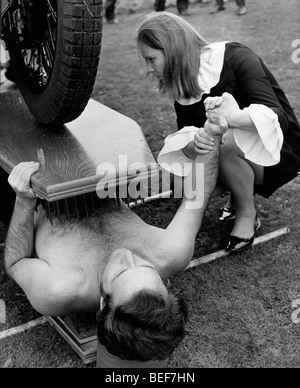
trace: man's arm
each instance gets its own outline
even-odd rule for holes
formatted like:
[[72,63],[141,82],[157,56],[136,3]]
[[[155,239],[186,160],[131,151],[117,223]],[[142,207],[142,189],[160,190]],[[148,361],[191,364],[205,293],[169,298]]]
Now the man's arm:
[[9,182],[16,193],[16,203],[6,239],[5,250],[5,265],[7,272],[23,290],[31,304],[40,314],[53,316],[68,314],[79,309],[94,307],[94,300],[86,299],[86,283],[80,273],[63,267],[55,268],[51,267],[47,261],[41,257],[37,258],[33,257],[34,247],[34,214],[36,206],[36,198],[30,186],[31,175],[38,171],[39,164],[31,162],[29,163],[22,163],[15,167],[9,177]]
[[51,316],[67,315],[75,311],[87,308],[95,308],[94,300],[85,298],[85,293],[87,285],[80,273],[61,267],[57,268],[53,268],[44,260],[40,258],[23,258],[16,263],[12,269],[13,278],[22,289],[26,295],[32,307],[42,315]]
[[8,180],[10,184],[16,193],[16,200],[14,210],[6,238],[5,249],[5,266],[8,274],[14,279],[14,267],[18,262],[24,258],[28,258],[32,257],[34,246],[34,216],[37,200],[30,186],[30,179],[33,173],[38,172],[39,165],[36,163],[30,162],[32,163],[22,163],[16,166],[11,173]]
[[182,202],[175,216],[167,228],[167,230],[173,232],[177,231],[181,233],[185,232],[195,238],[200,228],[203,216],[208,204],[210,198],[215,188],[218,175],[219,152],[221,137],[215,137],[215,146],[213,151],[206,155],[199,155],[197,158],[197,164],[203,165],[204,169],[203,168],[204,175],[196,178],[197,187],[195,189],[195,195],[192,199],[187,193],[185,189],[184,192]]
[[12,217],[6,238],[5,249],[5,265],[7,273],[13,278],[13,273],[14,267],[21,259],[32,257],[34,246],[34,213],[36,205],[36,201],[28,202],[17,197]]
[[216,185],[218,176],[219,150],[221,140],[221,136],[215,136],[215,146],[213,151],[206,155],[199,155],[197,158],[198,163],[203,163],[204,167],[204,175],[196,181],[201,186],[196,188],[202,192],[194,198],[189,198],[184,194],[181,205],[170,224],[166,229],[168,233],[168,244],[173,254],[168,264],[168,270],[165,269],[165,276],[169,277],[186,268],[190,261],[193,257],[195,244],[195,240],[201,226],[204,214]]
[[[206,122],[204,128],[201,128],[195,137],[194,148],[197,155],[192,173],[192,178],[185,181],[182,203],[170,225],[166,229],[170,231],[180,231],[181,225],[185,226],[184,230],[195,238],[201,226],[203,216],[211,196],[215,188],[217,182],[219,166],[219,152],[222,137],[228,129],[228,123],[223,116],[218,116],[214,123],[209,121]],[[202,146],[203,134],[213,141],[214,145],[211,151],[203,150]],[[199,165],[203,169],[196,170]]]

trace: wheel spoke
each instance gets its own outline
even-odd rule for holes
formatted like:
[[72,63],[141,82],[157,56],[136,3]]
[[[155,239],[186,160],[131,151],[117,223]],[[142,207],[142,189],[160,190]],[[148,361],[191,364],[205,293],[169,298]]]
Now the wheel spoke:
[[[32,82],[32,87],[41,91],[46,87],[50,79],[54,64],[57,36],[57,17],[56,0],[38,0],[41,1],[45,1],[45,6],[46,12],[45,23],[39,25],[38,34],[30,35],[23,23],[22,15],[27,15],[34,12],[35,2],[30,8],[26,8],[22,0],[19,0],[19,9],[15,12],[14,28],[17,33],[16,38],[23,60],[24,68]],[[23,47],[26,40],[29,40],[30,44],[26,42],[25,47]]]
[[52,5],[53,1],[47,0],[48,9],[47,18],[47,22],[48,40],[49,42],[50,40],[53,53],[55,52],[56,46],[56,36],[57,28],[56,30],[57,22],[57,12]]

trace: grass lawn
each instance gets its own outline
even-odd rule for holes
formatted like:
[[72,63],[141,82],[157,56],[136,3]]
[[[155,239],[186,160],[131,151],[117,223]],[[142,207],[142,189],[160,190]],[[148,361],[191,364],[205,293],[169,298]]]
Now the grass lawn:
[[[262,222],[261,235],[288,226],[291,233],[251,248],[245,252],[226,257],[179,274],[170,280],[172,289],[186,298],[189,306],[188,335],[172,356],[170,368],[300,368],[300,326],[292,322],[293,301],[300,298],[300,228],[299,224],[300,204],[299,197],[300,177],[278,190],[269,200],[257,196],[257,206]],[[164,138],[176,130],[175,115],[172,104],[163,96],[156,94],[145,79],[143,68],[137,54],[134,37],[138,25],[151,10],[154,0],[120,0],[117,9],[119,25],[104,25],[103,46],[97,81],[94,89],[93,98],[133,119],[142,127],[155,158],[162,147]],[[191,1],[191,15],[188,20],[210,41],[221,40],[239,41],[249,46],[263,58],[285,91],[300,120],[300,64],[292,61],[293,50],[292,42],[300,38],[300,2],[292,0],[248,0],[248,15],[237,17],[235,1],[227,1],[227,10],[216,15],[208,15],[210,6]],[[92,368],[95,364],[85,365],[54,329],[48,323],[24,333],[0,341],[0,367],[21,368],[41,367],[50,368]],[[7,325],[0,324],[0,331],[40,317],[31,307],[21,289],[5,275],[3,268],[3,252],[0,250],[0,298],[5,301],[8,313]],[[218,212],[225,199],[217,198],[210,203],[197,239],[195,256],[199,257],[224,248],[232,225],[218,222]],[[178,200],[161,200],[140,207],[136,211],[145,221],[164,228],[172,218],[179,204]],[[6,230],[0,226],[0,242],[4,240]],[[176,12],[174,1],[170,1],[170,12]]]

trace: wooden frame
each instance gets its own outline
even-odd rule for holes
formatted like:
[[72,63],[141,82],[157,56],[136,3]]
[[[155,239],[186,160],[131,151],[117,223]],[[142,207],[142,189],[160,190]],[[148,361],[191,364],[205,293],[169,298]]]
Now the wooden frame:
[[[96,191],[100,181],[102,186],[106,185],[111,188],[119,188],[123,185],[127,185],[133,180],[143,181],[149,178],[150,174],[154,176],[158,174],[157,165],[140,127],[135,121],[91,99],[82,115],[74,121],[64,126],[49,127],[38,123],[29,111],[22,97],[18,91],[0,94],[0,115],[1,119],[0,134],[0,166],[9,173],[19,162],[34,161],[40,162],[41,168],[32,178],[32,188],[41,199],[51,202]],[[99,166],[107,167],[106,171],[99,174]]]
[[[61,335],[77,354],[85,364],[88,364],[96,361],[97,357],[97,343],[96,328],[96,324],[92,327],[87,327],[85,333],[79,333],[79,331],[71,321],[70,315],[67,317],[47,317],[48,322],[55,328],[57,332]],[[72,315],[74,316],[77,315],[78,319],[84,315],[84,313],[77,313]],[[82,321],[79,323],[84,324],[84,322]]]

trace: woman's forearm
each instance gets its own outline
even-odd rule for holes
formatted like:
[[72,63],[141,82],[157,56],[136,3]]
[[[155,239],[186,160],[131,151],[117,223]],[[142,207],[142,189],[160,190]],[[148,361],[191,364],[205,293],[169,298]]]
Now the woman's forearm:
[[229,125],[230,128],[237,128],[241,130],[252,131],[256,130],[256,128],[248,112],[243,110],[238,110],[233,113],[228,115],[227,117],[227,121]]

